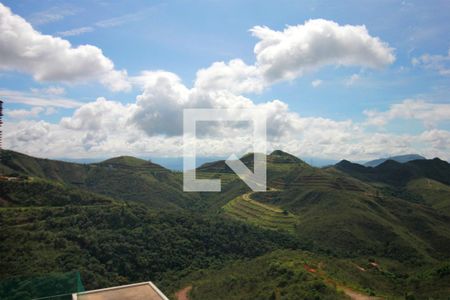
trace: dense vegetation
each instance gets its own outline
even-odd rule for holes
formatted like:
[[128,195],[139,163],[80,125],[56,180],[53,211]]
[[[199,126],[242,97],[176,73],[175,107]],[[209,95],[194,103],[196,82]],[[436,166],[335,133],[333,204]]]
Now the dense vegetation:
[[219,270],[205,270],[197,272],[190,276],[189,281],[194,284],[190,295],[193,300],[212,299],[234,300],[261,299],[327,299],[331,300],[338,299],[347,299],[343,292],[338,292],[333,284],[326,283],[323,279],[308,271],[310,260],[296,252],[283,253],[275,252],[270,254],[247,261],[237,261]]
[[[118,157],[100,163],[83,165],[35,158],[11,151],[2,151],[0,186],[0,288],[9,287],[9,292],[0,293],[0,300],[19,292],[17,299],[24,299],[40,290],[22,283],[22,276],[41,276],[78,271],[87,290],[140,281],[153,280],[165,291],[171,293],[184,286],[193,284],[192,299],[295,299],[296,295],[303,299],[339,299],[347,287],[365,294],[398,297],[431,295],[437,300],[450,293],[450,213],[450,164],[439,159],[411,161],[403,164],[387,161],[374,168],[343,161],[333,167],[318,169],[287,153],[276,151],[267,157],[269,192],[253,194],[229,169],[223,161],[202,165],[199,178],[221,178],[223,185],[221,193],[182,193],[181,175],[147,161],[130,157]],[[253,156],[249,154],[242,158],[247,166],[252,167]],[[26,290],[14,290],[15,284]]]
[[309,252],[294,250],[278,250],[250,260],[239,260],[222,268],[211,268],[191,273],[178,284],[182,286],[194,286],[190,294],[192,299],[339,299],[344,298],[344,293],[378,296],[387,299],[432,299],[447,299],[450,289],[448,282],[450,278],[450,262],[443,263],[431,268],[407,268],[403,265],[395,261],[386,259],[363,258],[345,259],[321,255]]
[[4,174],[16,176],[26,176],[43,178],[116,198],[122,200],[140,202],[154,208],[174,209],[187,208],[195,209],[203,204],[196,193],[183,193],[181,177],[162,167],[145,160],[124,156],[111,159],[95,164],[78,164],[30,157],[13,151],[1,150],[1,158],[0,171]]
[[[244,224],[234,223],[218,218],[207,218],[195,214],[176,212],[154,212],[145,207],[133,204],[129,205],[112,204],[108,205],[49,207],[10,207],[0,208],[0,217],[2,229],[0,233],[2,259],[0,263],[0,278],[5,279],[13,276],[26,275],[33,276],[55,272],[79,271],[86,288],[90,289],[148,280],[161,281],[167,272],[196,270],[214,264],[221,264],[237,258],[254,257],[278,248],[295,248],[299,246],[292,237],[275,232],[259,230]],[[6,295],[0,295],[1,300]]]

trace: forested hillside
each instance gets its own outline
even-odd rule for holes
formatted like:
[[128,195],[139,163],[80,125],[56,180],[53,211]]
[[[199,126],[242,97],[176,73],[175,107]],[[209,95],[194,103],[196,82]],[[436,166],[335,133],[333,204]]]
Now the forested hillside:
[[[343,162],[333,167],[315,168],[292,155],[278,150],[267,156],[268,192],[253,192],[231,172],[223,161],[208,163],[199,168],[198,177],[203,178],[221,178],[222,193],[183,193],[181,175],[147,161],[131,157],[118,157],[94,164],[76,164],[35,158],[11,151],[2,151],[0,190],[1,261],[0,265],[1,299],[20,299],[39,296],[31,286],[19,288],[10,282],[20,282],[21,278],[78,272],[85,287],[89,289],[149,280],[157,282],[166,293],[173,295],[179,289],[192,286],[191,299],[248,299],[249,295],[255,295],[253,299],[293,299],[295,294],[307,299],[343,299],[352,293],[390,297],[434,295],[437,300],[449,291],[450,233],[448,163],[437,159],[413,161],[402,164],[388,161],[374,168]],[[253,155],[249,154],[242,158],[248,166],[252,167]]]

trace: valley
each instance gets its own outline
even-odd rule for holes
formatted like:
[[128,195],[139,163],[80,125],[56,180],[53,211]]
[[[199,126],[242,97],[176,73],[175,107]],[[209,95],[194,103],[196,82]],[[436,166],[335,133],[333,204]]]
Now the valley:
[[[36,295],[37,291],[31,283],[22,287],[14,282],[33,282],[31,278],[78,272],[83,283],[89,289],[148,280],[156,282],[166,294],[176,300],[175,293],[186,287],[192,287],[182,293],[189,299],[250,299],[295,299],[294,295],[302,295],[303,299],[364,299],[359,297],[378,297],[366,299],[400,299],[427,296],[442,300],[450,292],[450,236],[449,163],[439,160],[425,160],[393,164],[389,160],[374,168],[346,162],[323,168],[314,168],[292,155],[278,150],[267,156],[268,192],[252,192],[220,161],[206,164],[198,168],[198,178],[218,178],[222,180],[222,193],[183,193],[181,174],[146,161],[130,157],[120,157],[93,164],[76,164],[35,158],[3,149],[2,154],[0,189],[1,262],[0,267],[0,299],[21,299],[5,297],[13,291],[19,295]],[[242,161],[251,168],[252,154],[243,157]],[[405,174],[401,182],[389,174]]]

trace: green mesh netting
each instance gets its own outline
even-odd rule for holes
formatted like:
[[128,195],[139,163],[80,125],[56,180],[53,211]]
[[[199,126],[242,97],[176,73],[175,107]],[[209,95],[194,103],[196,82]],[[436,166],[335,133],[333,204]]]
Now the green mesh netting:
[[46,274],[41,276],[25,277],[22,276],[10,278],[0,281],[0,299],[5,300],[15,300],[38,299],[65,300],[71,300],[71,294],[84,291],[84,289],[79,272],[72,272],[68,273],[58,273]]

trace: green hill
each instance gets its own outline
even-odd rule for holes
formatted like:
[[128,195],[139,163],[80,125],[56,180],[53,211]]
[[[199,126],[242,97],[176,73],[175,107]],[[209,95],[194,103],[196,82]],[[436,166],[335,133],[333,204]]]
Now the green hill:
[[[150,280],[155,281],[164,290],[176,279],[193,271],[213,265],[222,266],[235,259],[255,257],[279,248],[296,248],[300,245],[293,237],[273,231],[260,229],[234,222],[224,218],[191,213],[177,210],[169,212],[155,211],[144,205],[132,203],[126,205],[119,201],[86,203],[74,201],[69,206],[42,202],[38,205],[0,207],[0,255],[0,299],[29,299],[40,296],[50,296],[33,293],[27,285],[13,285],[25,276],[45,278],[46,275],[76,271],[81,272],[81,279],[86,289],[92,289]],[[11,292],[11,288],[21,295],[16,297]]]
[[30,178],[11,181],[5,180],[0,180],[0,207],[41,207],[81,205],[110,205],[117,202],[111,198],[74,187],[69,186],[53,181],[37,178]]
[[[251,201],[244,201],[243,197],[250,194],[231,195],[223,207],[224,213],[244,222],[272,229],[287,229],[303,241],[309,243],[312,248],[324,250],[342,256],[352,256],[371,255],[395,259],[406,262],[420,261],[424,263],[437,260],[441,257],[450,257],[446,249],[450,248],[450,219],[441,212],[439,206],[434,207],[421,200],[421,196],[412,189],[408,191],[404,189],[400,193],[392,188],[387,188],[362,181],[335,168],[320,169],[312,167],[299,160],[291,160],[287,162],[272,159],[272,153],[268,158],[268,185],[271,191],[251,194]],[[388,161],[378,168],[382,170],[398,163]],[[282,211],[288,212],[289,220],[279,220]],[[440,161],[434,160],[428,163],[434,168],[439,168]],[[269,209],[264,209],[264,204],[278,210],[278,215]],[[369,169],[357,164],[354,168]],[[441,194],[443,199],[445,203],[445,194]],[[238,184],[234,180],[230,185]],[[413,165],[414,170],[420,167]]]
[[[221,178],[223,185],[221,193],[182,193],[182,174],[170,171],[156,164],[133,157],[123,156],[92,164],[77,164],[35,158],[11,151],[3,151],[0,166],[0,254],[0,279],[24,275],[35,276],[47,273],[79,271],[88,289],[153,279],[168,291],[175,291],[179,284],[193,284],[192,299],[222,299],[245,299],[250,295],[259,295],[262,299],[282,297],[289,299],[294,294],[333,299],[343,296],[347,288],[368,295],[372,293],[383,296],[401,297],[406,292],[420,296],[432,294],[437,300],[449,290],[450,232],[448,163],[438,159],[413,161],[402,164],[390,160],[374,168],[343,161],[334,167],[316,168],[285,152],[275,151],[267,156],[268,192],[253,192],[228,169],[222,160],[201,166],[197,171],[200,178]],[[302,252],[271,252],[278,249],[300,248],[311,250],[310,254]],[[242,158],[246,166],[252,167],[253,155],[249,154]],[[372,265],[375,260],[379,267]],[[319,272],[311,272],[310,267]]]
[[431,206],[436,210],[440,212],[445,213],[450,216],[450,186],[431,179],[423,178],[421,179],[413,180],[408,183],[406,190],[410,192],[415,195],[419,196],[423,202]]
[[336,286],[311,273],[305,268],[311,261],[307,256],[295,252],[283,253],[278,251],[273,253],[247,261],[238,261],[218,270],[205,270],[192,274],[186,284],[193,287],[189,294],[189,299],[195,300],[212,299],[223,300],[272,299],[348,299],[343,292],[336,291]]
[[278,250],[250,260],[239,260],[222,268],[211,268],[194,272],[176,284],[176,288],[188,287],[192,288],[189,294],[190,299],[332,299],[365,299],[369,300],[384,299],[446,299],[449,294],[450,266],[448,262],[433,267],[421,268],[406,268],[397,262],[385,259],[375,260],[371,258],[343,259],[304,251],[292,250]]
[[191,208],[201,205],[198,195],[193,193],[183,193],[182,188],[182,181],[180,176],[156,164],[136,158],[124,156],[110,159],[99,163],[89,164],[80,164],[36,158],[12,151],[2,150],[1,154],[0,173],[6,175],[21,175],[57,181],[74,187],[78,187],[89,191],[123,200],[140,202],[155,208]]

